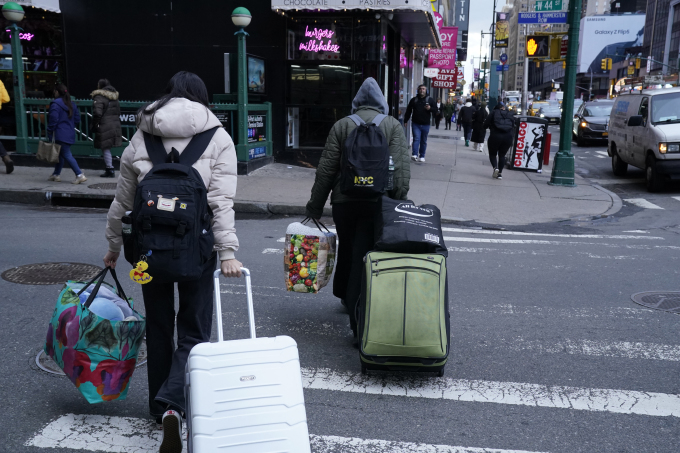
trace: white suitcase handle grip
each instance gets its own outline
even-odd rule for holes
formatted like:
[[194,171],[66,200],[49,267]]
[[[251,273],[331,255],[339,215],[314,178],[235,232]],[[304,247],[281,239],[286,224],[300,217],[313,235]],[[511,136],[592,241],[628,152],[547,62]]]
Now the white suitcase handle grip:
[[[213,275],[214,277],[215,309],[217,325],[218,342],[224,341],[222,317],[221,302],[219,278],[222,273],[221,270],[216,270]],[[256,337],[252,292],[250,271],[246,268],[239,268],[245,277],[247,298],[248,306],[248,310],[250,334],[250,339],[255,339]]]

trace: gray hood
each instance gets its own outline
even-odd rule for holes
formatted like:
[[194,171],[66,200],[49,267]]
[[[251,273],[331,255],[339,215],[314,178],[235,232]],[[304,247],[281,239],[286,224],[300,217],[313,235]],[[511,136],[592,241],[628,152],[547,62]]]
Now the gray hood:
[[374,78],[368,77],[363,83],[356,95],[352,103],[352,113],[355,113],[361,107],[372,107],[384,114],[388,114],[388,106],[385,98],[379,86]]

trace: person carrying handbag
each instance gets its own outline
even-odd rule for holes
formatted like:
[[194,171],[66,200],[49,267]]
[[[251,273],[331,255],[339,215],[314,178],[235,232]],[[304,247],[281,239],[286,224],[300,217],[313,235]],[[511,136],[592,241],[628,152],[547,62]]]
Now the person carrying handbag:
[[101,148],[106,168],[105,173],[101,174],[100,177],[111,178],[115,178],[115,172],[112,159],[111,148],[121,146],[122,142],[122,132],[120,116],[119,94],[106,78],[98,80],[98,89],[93,91],[90,95],[93,99],[93,108],[91,130],[95,134],[94,141],[94,146],[97,150]]
[[80,123],[80,114],[77,107],[72,103],[70,95],[66,86],[62,84],[56,84],[54,92],[54,99],[50,104],[48,115],[47,134],[48,141],[55,141],[60,147],[59,160],[55,165],[54,173],[48,178],[48,181],[61,182],[60,174],[66,161],[77,176],[72,183],[77,185],[88,180],[81,170],[71,152],[70,148],[75,142],[75,125]]

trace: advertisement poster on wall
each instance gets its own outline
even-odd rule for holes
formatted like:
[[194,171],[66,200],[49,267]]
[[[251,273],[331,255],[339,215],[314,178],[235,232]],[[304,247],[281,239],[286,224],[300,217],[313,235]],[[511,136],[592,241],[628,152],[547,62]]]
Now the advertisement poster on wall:
[[442,40],[442,49],[430,49],[428,59],[428,67],[432,68],[449,69],[456,69],[456,50],[457,36],[458,32],[456,27],[440,27],[440,33]]
[[[585,42],[589,44],[578,47],[578,73],[606,73],[610,71],[601,69],[601,60],[605,58],[612,58],[614,64],[623,60],[626,54],[624,49],[643,45],[643,35],[645,23],[645,14],[628,14],[619,16],[590,16],[581,18],[579,43]],[[620,57],[612,57],[612,55],[620,55]]]
[[509,14],[504,12],[497,12],[496,15],[495,40],[495,47],[498,48],[504,47],[508,47],[509,37]]
[[248,143],[252,143],[262,141],[266,141],[266,115],[262,114],[256,115],[248,115]]

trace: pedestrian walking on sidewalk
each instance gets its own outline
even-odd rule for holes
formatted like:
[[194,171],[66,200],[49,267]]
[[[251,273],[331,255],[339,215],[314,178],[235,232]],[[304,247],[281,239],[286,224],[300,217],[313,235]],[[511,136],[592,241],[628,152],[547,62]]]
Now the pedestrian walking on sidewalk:
[[115,174],[111,152],[111,148],[121,146],[122,142],[122,132],[120,116],[119,94],[106,78],[98,80],[98,88],[90,94],[93,99],[93,108],[91,130],[95,135],[94,146],[97,150],[101,148],[106,168],[105,173],[99,176],[107,178],[114,178]]
[[[146,316],[148,363],[149,407],[151,417],[164,426],[163,439],[160,452],[181,452],[181,415],[186,409],[184,389],[185,381],[185,369],[189,353],[196,344],[210,341],[213,312],[213,273],[219,258],[222,273],[227,277],[240,277],[242,264],[234,257],[239,245],[235,232],[235,222],[233,206],[237,182],[237,163],[235,149],[232,139],[209,108],[209,97],[204,83],[197,75],[182,71],[172,77],[163,96],[137,113],[137,130],[122,156],[116,196],[108,212],[106,234],[109,245],[103,260],[106,266],[116,267],[122,244],[122,217],[133,208],[137,186],[154,166],[146,146],[144,132],[160,138],[166,152],[181,155],[194,136],[210,129],[217,128],[204,152],[192,166],[199,174],[207,190],[207,202],[214,215],[211,222],[214,239],[213,252],[197,280],[178,282],[179,311],[175,313],[174,282],[155,278],[142,286]],[[175,323],[178,331],[177,348],[174,341]],[[150,267],[147,272],[153,277],[154,271]],[[150,223],[148,228],[156,228],[157,224]],[[178,202],[177,209],[183,209]]]
[[483,152],[484,143],[486,134],[486,128],[484,127],[484,123],[489,114],[486,106],[486,102],[482,102],[480,107],[473,113],[472,128],[471,140],[473,143],[473,149],[477,151]]
[[452,117],[454,113],[454,106],[451,102],[447,102],[442,106],[443,115],[445,123],[445,130],[450,130],[451,128],[452,121]]
[[441,99],[437,99],[436,108],[437,106],[437,112],[434,117],[436,129],[438,130],[439,128],[440,123],[443,117],[442,110],[442,106]]
[[456,131],[461,131],[461,127],[462,125],[460,121],[460,112],[463,107],[463,102],[460,98],[455,106],[455,110],[456,124]]
[[[349,118],[344,118],[335,123],[329,135],[319,163],[310,199],[306,206],[306,215],[317,220],[322,216],[324,206],[330,192],[333,217],[337,231],[339,244],[333,286],[333,292],[348,309],[351,327],[356,338],[357,329],[355,315],[355,307],[361,291],[361,277],[363,269],[363,258],[375,245],[374,228],[374,218],[379,208],[378,198],[372,199],[352,199],[341,193],[341,158],[343,146],[348,136],[358,126]],[[386,195],[395,200],[406,200],[409,189],[410,177],[410,166],[408,144],[402,127],[398,120],[389,115],[382,120],[379,126],[389,144],[390,152],[395,165],[393,190],[387,191]],[[378,114],[388,114],[388,107],[379,85],[373,78],[367,78],[362,85],[352,103],[352,113],[358,115],[366,123],[371,122]]]
[[[3,144],[0,142],[0,157],[6,167],[6,173],[9,174],[13,172],[14,168],[14,163],[9,156]],[[11,101],[8,93],[2,81],[0,81],[0,110],[3,103],[7,103]]]
[[80,123],[80,114],[77,107],[71,100],[70,95],[66,86],[62,84],[57,84],[54,91],[54,99],[50,104],[48,115],[47,134],[48,142],[54,138],[55,142],[61,146],[59,157],[59,161],[55,166],[54,172],[48,179],[48,181],[61,182],[60,175],[65,163],[67,162],[77,177],[72,183],[77,185],[88,180],[81,170],[71,152],[70,148],[75,142],[75,126]]
[[493,178],[502,179],[502,171],[504,167],[506,158],[506,153],[512,144],[514,120],[513,115],[505,109],[505,105],[501,102],[499,102],[484,123],[484,127],[490,129],[490,135],[488,141],[489,160],[494,169],[493,174]]
[[472,104],[469,100],[460,110],[460,121],[462,125],[464,133],[465,146],[469,146],[469,143],[472,130],[472,124],[473,116],[475,109]]
[[412,128],[413,138],[412,159],[415,161],[425,162],[425,156],[427,145],[427,140],[432,116],[438,113],[437,106],[432,97],[427,96],[425,84],[418,87],[418,95],[410,100],[404,118],[404,125],[412,118]]

